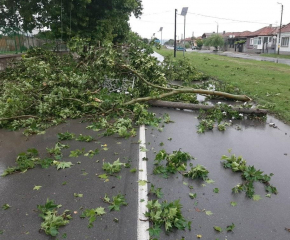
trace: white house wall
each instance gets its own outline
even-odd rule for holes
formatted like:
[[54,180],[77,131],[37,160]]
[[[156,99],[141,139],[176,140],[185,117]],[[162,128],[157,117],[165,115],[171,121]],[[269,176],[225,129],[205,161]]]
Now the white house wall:
[[[287,33],[281,33],[281,38],[280,42],[282,39],[282,37],[289,37],[289,42],[288,47],[280,47],[280,53],[283,54],[290,54],[290,32],[285,32]],[[278,50],[278,45],[277,43],[276,50],[277,52]],[[279,39],[279,35],[278,33],[277,39]],[[278,40],[277,41],[278,43]]]

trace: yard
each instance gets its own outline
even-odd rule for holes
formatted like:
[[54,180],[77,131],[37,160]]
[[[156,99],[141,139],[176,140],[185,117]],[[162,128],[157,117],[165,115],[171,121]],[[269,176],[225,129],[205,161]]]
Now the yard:
[[[185,56],[190,59],[199,70],[226,83],[229,83],[241,89],[243,93],[249,96],[260,105],[265,105],[271,112],[284,121],[290,123],[290,66],[268,62],[263,62],[252,60],[239,59],[210,54],[205,54],[194,52],[189,53],[185,53]],[[156,51],[164,56],[173,56],[173,51],[164,49]],[[183,58],[183,53],[181,52],[177,52],[177,58]]]

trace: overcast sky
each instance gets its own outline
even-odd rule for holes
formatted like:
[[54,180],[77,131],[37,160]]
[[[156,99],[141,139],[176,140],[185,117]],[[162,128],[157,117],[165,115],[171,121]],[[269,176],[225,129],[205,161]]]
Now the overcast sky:
[[[277,4],[277,0],[244,0],[240,1],[226,0],[200,0],[196,1],[190,0],[142,0],[143,6],[143,14],[139,20],[134,17],[130,18],[131,29],[136,32],[144,38],[151,38],[154,32],[157,38],[162,38],[159,29],[163,26],[163,39],[173,39],[174,35],[174,9],[178,10],[179,15],[183,7],[188,7],[188,13],[186,17],[186,37],[191,37],[193,33],[197,37],[206,32],[217,32],[217,22],[219,26],[219,32],[233,32],[249,30],[250,31],[255,31],[270,24],[274,26],[279,26],[281,14],[281,5]],[[280,2],[284,5],[283,24],[290,23],[290,0],[281,0]],[[183,34],[183,28],[184,20],[183,16],[177,15],[177,38],[181,38],[181,34]],[[220,18],[232,19],[231,20],[219,19]],[[240,20],[238,21],[231,21],[233,20]]]

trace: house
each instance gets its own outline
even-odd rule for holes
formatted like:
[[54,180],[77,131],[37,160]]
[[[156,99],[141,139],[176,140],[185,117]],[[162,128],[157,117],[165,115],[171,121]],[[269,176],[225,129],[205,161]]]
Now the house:
[[[288,23],[288,24],[282,27],[281,30],[280,50],[279,53],[282,54],[290,54],[290,23]],[[277,52],[278,50],[278,45],[277,43],[276,50]],[[279,38],[279,30],[278,32],[278,40]]]
[[242,32],[227,32],[226,34],[224,31],[222,36],[223,36],[225,43],[225,49],[223,50],[230,51],[244,52],[246,51],[245,46],[246,40],[247,42],[247,36],[252,32],[248,31],[244,31]]
[[245,51],[247,52],[258,53],[275,53],[276,49],[276,45],[277,33],[279,28],[277,27],[272,27],[272,25],[267,26],[269,27],[265,27],[258,30],[247,35],[246,47]]

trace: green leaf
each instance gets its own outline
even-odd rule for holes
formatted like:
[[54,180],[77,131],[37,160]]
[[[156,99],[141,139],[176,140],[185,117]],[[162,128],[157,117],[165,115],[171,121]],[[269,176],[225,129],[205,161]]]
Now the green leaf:
[[206,215],[210,216],[210,215],[214,214],[210,211],[205,211]]
[[195,199],[197,196],[197,194],[196,193],[192,194],[194,193],[189,193],[189,195],[191,199]]
[[70,162],[57,162],[56,165],[58,171],[59,169],[72,168],[70,167],[74,165]]
[[130,169],[131,174],[132,173],[136,173],[137,169],[135,168],[131,168],[133,169]]
[[145,186],[147,183],[147,181],[145,180],[139,180],[138,182],[140,186]]
[[227,226],[226,230],[228,231],[226,232],[233,231],[234,227],[235,229],[235,225],[233,222],[232,225]]
[[159,226],[153,226],[155,227],[151,227],[147,230],[149,230],[149,234],[151,237],[154,236],[159,237],[161,230]]
[[83,196],[83,194],[74,193],[74,197],[82,198]]
[[108,178],[107,174],[101,174],[103,175],[98,175],[99,178],[104,179],[108,179]]
[[88,135],[88,136],[80,134],[76,139],[78,141],[90,142],[94,140],[93,137]]
[[75,135],[75,134],[67,132],[65,133],[58,133],[58,139],[61,140],[69,140],[74,139]]
[[262,199],[260,195],[253,195],[253,199],[254,201],[258,201]]
[[41,190],[39,189],[43,186],[34,186],[33,190]]
[[140,202],[144,202],[146,200],[142,199],[141,198]]
[[97,216],[101,216],[105,214],[106,214],[105,209],[102,207],[98,207],[100,208],[96,208],[95,211],[97,215]]
[[116,195],[118,196],[113,196],[111,202],[110,198],[106,195],[105,196],[103,199],[103,201],[109,204],[111,205],[108,207],[110,211],[119,211],[121,206],[126,206],[128,205],[125,199],[124,195],[120,194]]
[[188,186],[188,183],[187,182],[183,182],[183,185]]
[[266,194],[265,197],[271,198],[271,194]]
[[231,202],[231,206],[236,206],[238,204],[236,202],[232,201]]
[[219,189],[218,188],[214,188],[213,191],[215,193],[219,193]]
[[7,204],[3,204],[2,207],[3,210],[6,210],[12,207],[10,205],[6,203]]
[[205,182],[209,184],[216,182],[215,181],[211,179],[206,179]]
[[218,226],[215,226],[213,227],[215,231],[216,230],[218,232],[222,232],[224,230],[222,228]]
[[4,230],[0,230],[0,231],[1,236],[4,232]]

